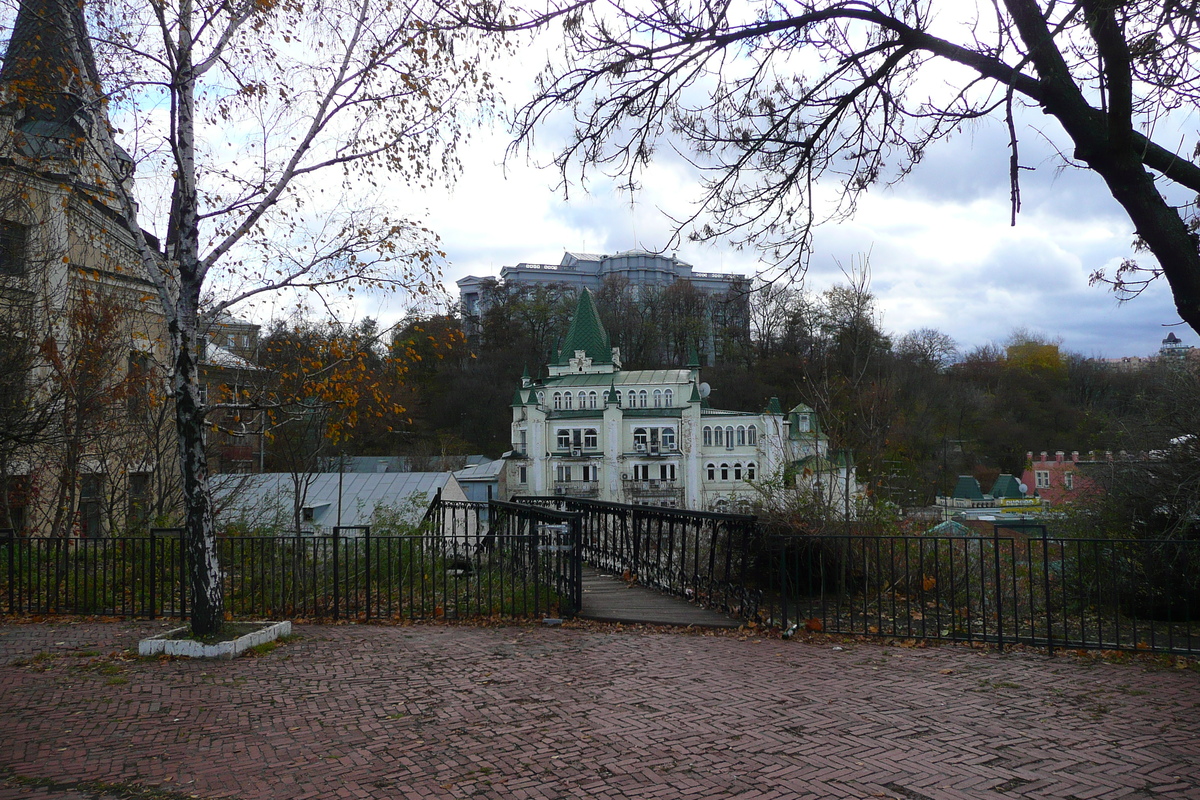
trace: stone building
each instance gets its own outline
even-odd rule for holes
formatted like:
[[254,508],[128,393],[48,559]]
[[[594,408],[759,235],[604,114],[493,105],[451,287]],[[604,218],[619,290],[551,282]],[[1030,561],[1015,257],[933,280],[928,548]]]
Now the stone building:
[[702,510],[735,510],[748,508],[759,496],[756,484],[808,459],[822,459],[829,446],[810,409],[801,405],[785,416],[775,397],[759,412],[712,409],[707,402],[708,386],[700,381],[700,371],[695,359],[684,368],[623,371],[618,349],[611,347],[588,288],[583,289],[563,347],[540,381],[525,375],[513,396],[512,450],[508,455],[507,487],[511,494],[564,495],[611,501]]

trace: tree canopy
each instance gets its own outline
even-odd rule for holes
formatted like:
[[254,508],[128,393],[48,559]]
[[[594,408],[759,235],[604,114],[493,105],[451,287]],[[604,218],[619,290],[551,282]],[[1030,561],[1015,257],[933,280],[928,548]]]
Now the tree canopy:
[[573,134],[554,159],[565,180],[596,167],[632,182],[665,144],[677,149],[705,175],[701,207],[683,225],[696,238],[720,237],[759,248],[778,264],[802,270],[815,224],[851,215],[860,196],[876,185],[902,179],[920,162],[927,149],[974,120],[993,115],[1006,123],[1013,220],[1021,206],[1021,107],[1034,108],[1056,121],[1067,141],[1064,162],[1093,171],[1128,215],[1153,265],[1127,261],[1116,274],[1092,276],[1131,294],[1159,275],[1168,281],[1181,318],[1200,332],[1200,267],[1194,197],[1200,190],[1200,173],[1190,143],[1180,143],[1169,116],[1195,109],[1200,86],[1195,43],[1200,7],[1194,0],[1077,0],[993,0],[972,5],[934,0],[799,0],[795,2],[686,0],[676,3],[609,3],[585,0],[526,15],[502,5],[475,7],[475,22],[486,27],[541,26],[558,19],[565,34],[564,55],[544,72],[535,95],[517,115],[517,136],[527,143],[566,113],[574,119]]

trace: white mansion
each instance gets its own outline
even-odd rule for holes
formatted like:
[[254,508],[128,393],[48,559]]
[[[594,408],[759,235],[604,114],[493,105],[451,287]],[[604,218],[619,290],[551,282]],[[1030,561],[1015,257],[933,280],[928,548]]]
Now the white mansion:
[[543,380],[535,381],[525,374],[513,400],[512,450],[508,455],[508,488],[513,494],[566,495],[612,501],[703,510],[736,510],[751,503],[757,493],[751,482],[782,474],[786,466],[822,460],[828,444],[808,406],[798,406],[786,415],[775,397],[761,413],[709,409],[695,358],[685,369],[622,371],[618,349],[611,347],[589,291],[584,288],[562,349]]

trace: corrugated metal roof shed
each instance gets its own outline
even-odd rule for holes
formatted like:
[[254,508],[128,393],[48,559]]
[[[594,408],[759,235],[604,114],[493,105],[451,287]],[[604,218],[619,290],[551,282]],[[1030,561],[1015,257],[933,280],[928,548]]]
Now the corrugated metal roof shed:
[[[463,499],[462,490],[451,473],[418,472],[414,473],[341,473],[341,526],[368,526],[377,507],[384,506],[403,513],[404,522],[417,523],[439,489],[449,499]],[[285,528],[294,527],[293,512],[294,483],[292,473],[266,473],[244,476],[240,480],[213,489],[218,524],[228,524],[241,520],[250,524],[275,525]],[[311,520],[306,520],[306,526],[330,528],[338,524],[339,473],[320,473],[313,476],[305,496],[304,508],[311,509]]]

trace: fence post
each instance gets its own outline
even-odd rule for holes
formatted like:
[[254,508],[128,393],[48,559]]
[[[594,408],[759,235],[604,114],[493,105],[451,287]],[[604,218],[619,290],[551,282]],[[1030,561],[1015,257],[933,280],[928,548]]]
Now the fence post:
[[1047,655],[1053,656],[1052,612],[1051,607],[1049,565],[1048,530],[1046,526],[1041,525],[1043,564],[1043,585],[1046,621],[1047,641]]
[[1004,653],[1003,620],[1003,607],[1002,596],[1003,590],[1001,572],[999,524],[993,524],[993,531],[994,568],[995,580],[998,647],[1000,652]]
[[156,540],[154,530],[150,528],[149,535],[149,562],[148,566],[149,578],[149,618],[153,621],[156,617],[156,591],[157,563]]
[[15,614],[15,596],[14,592],[15,586],[15,551],[17,544],[15,529],[8,529],[7,533],[8,547],[7,569],[8,579],[8,613]]
[[339,527],[334,527],[332,536],[333,556],[333,617],[335,621],[339,619],[340,603],[339,558],[340,531]]
[[369,620],[371,612],[371,548],[370,525],[364,527],[365,549],[366,547],[365,560],[365,588],[364,586],[366,610],[365,611],[365,620]]
[[178,532],[179,567],[180,585],[180,619],[183,620],[187,618],[187,599],[189,582],[188,575],[188,563],[186,547],[186,528],[180,528]]

